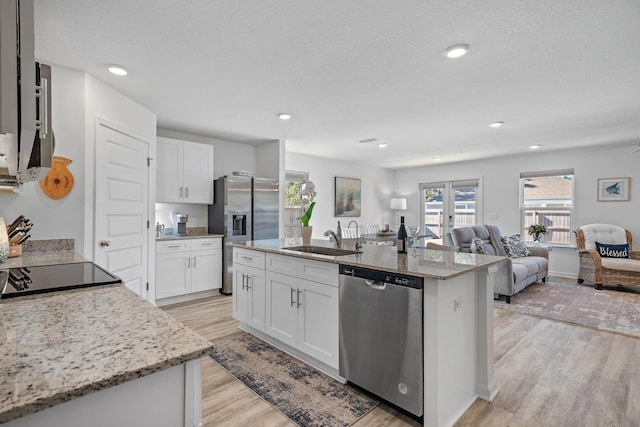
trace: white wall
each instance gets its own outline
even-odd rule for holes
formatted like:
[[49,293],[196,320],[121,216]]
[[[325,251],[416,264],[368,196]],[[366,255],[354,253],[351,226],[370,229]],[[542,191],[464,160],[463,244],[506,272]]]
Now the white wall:
[[256,154],[256,162],[255,173],[257,177],[279,179],[280,171],[281,167],[280,162],[280,141],[272,141],[256,146],[255,150]]
[[54,155],[62,156],[72,160],[68,167],[74,177],[74,186],[68,195],[58,200],[51,199],[43,193],[38,182],[29,182],[22,185],[19,193],[0,193],[0,214],[8,224],[21,214],[32,220],[34,226],[30,233],[33,239],[47,239],[74,238],[76,250],[82,254],[84,247],[84,239],[85,171],[84,84],[86,74],[62,66],[52,65],[52,128],[54,132],[56,144]]
[[[632,146],[598,151],[569,150],[546,152],[532,152],[524,155],[415,168],[397,171],[395,175],[395,188],[397,195],[407,196],[407,221],[418,223],[420,196],[418,187],[420,182],[481,178],[483,187],[483,223],[491,223],[499,226],[503,234],[514,234],[520,232],[521,220],[519,206],[519,177],[521,172],[574,168],[575,173],[574,196],[575,207],[573,229],[585,224],[600,222],[619,225],[631,231],[636,238],[635,249],[640,248],[640,224],[637,219],[640,205],[640,153],[631,155]],[[597,178],[631,177],[631,196],[629,202],[597,202]],[[554,248],[550,256],[550,273],[571,277],[577,275],[578,267],[577,252],[573,249]],[[488,214],[497,214],[497,220],[487,221]]]
[[[309,225],[313,226],[313,238],[329,239],[322,234],[328,229],[335,230],[337,226],[337,220],[341,221],[341,226],[345,229],[352,218],[360,225],[369,224],[382,224],[390,222],[394,215],[388,209],[394,186],[394,171],[342,161],[287,152],[285,156],[285,169],[309,173],[309,179],[315,184],[317,193],[316,204]],[[336,177],[357,178],[361,180],[361,217],[334,217],[334,178]]]
[[212,145],[214,146],[214,178],[227,175],[236,170],[243,170],[256,171],[256,149],[253,145],[235,142],[214,138],[180,132],[164,129],[157,129],[157,135],[164,137]]

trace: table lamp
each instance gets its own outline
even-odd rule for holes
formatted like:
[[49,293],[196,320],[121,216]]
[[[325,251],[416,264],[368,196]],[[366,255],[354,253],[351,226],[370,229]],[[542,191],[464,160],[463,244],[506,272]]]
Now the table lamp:
[[399,211],[402,210],[406,210],[406,198],[391,198],[390,205],[390,209],[396,210],[396,224],[399,224]]

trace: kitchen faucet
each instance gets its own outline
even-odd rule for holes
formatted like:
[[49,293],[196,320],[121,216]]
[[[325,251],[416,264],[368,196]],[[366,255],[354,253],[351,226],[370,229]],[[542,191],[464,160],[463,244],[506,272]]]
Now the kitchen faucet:
[[332,235],[335,240],[337,249],[342,247],[342,233],[340,225],[340,222],[338,221],[337,233],[331,230],[328,230],[324,232],[324,236],[328,236]]
[[362,249],[362,243],[360,242],[359,233],[359,226],[356,220],[351,220],[348,224],[348,228],[350,228],[351,224],[354,223],[355,223],[356,227],[356,238],[355,249],[358,250]]

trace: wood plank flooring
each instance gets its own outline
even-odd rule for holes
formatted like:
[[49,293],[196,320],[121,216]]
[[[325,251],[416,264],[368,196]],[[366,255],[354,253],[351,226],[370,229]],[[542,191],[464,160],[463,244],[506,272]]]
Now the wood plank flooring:
[[[501,390],[493,403],[476,400],[455,426],[537,426],[640,426],[640,343],[639,339],[515,313],[510,310],[495,309],[494,326],[496,376]],[[202,409],[204,426],[293,426],[294,424],[207,357],[202,359]],[[238,333],[237,322],[231,317],[231,297],[218,296],[164,307],[165,311],[211,340]],[[420,425],[413,420],[384,405],[380,405],[357,422],[354,426],[398,427]]]

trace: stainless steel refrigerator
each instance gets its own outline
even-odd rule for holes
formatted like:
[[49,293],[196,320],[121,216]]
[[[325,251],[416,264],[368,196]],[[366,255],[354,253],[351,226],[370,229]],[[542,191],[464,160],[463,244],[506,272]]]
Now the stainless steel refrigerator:
[[279,235],[279,180],[263,178],[254,178],[243,176],[224,176],[214,180],[214,203],[208,207],[208,233],[223,234],[223,284],[221,292],[225,294],[231,294],[233,277],[232,252],[232,247],[226,246],[226,242],[232,242],[271,239],[277,239]]

